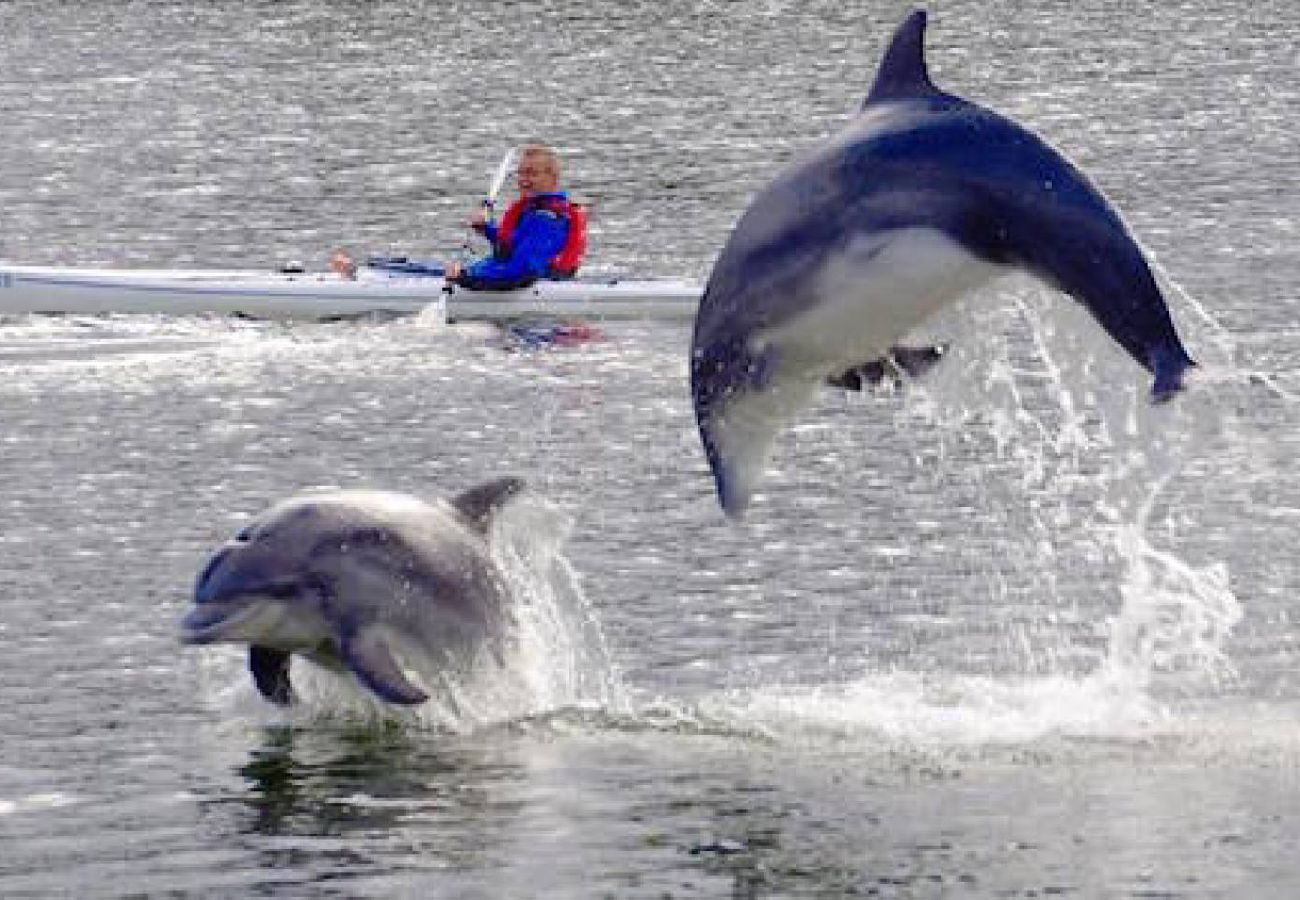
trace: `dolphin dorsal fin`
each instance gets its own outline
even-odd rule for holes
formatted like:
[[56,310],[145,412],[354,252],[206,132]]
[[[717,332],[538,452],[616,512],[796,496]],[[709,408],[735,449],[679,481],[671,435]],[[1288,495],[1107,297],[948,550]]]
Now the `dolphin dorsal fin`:
[[927,70],[924,52],[924,36],[927,19],[925,10],[917,9],[911,13],[896,31],[884,55],[871,90],[863,104],[864,109],[874,103],[928,96],[940,93],[931,81]]
[[451,503],[478,531],[486,533],[494,516],[502,506],[526,487],[524,481],[517,477],[507,476],[483,483],[469,489],[452,499]]

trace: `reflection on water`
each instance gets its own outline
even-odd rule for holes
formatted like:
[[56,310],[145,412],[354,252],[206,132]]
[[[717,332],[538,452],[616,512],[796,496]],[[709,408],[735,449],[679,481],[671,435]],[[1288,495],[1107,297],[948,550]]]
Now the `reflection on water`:
[[396,831],[407,821],[432,813],[459,827],[446,835],[456,843],[441,847],[448,862],[472,864],[471,856],[484,848],[484,841],[518,805],[496,801],[489,786],[501,791],[521,776],[518,768],[461,745],[440,746],[436,737],[394,725],[286,726],[265,729],[263,745],[253,751],[250,760],[236,771],[246,782],[247,792],[237,800],[253,812],[246,830],[265,835],[320,835],[345,836],[354,832]]

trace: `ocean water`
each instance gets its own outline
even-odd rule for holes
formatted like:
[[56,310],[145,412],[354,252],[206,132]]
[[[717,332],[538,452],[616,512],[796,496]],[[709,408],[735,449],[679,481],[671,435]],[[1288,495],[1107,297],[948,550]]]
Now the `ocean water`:
[[[609,325],[597,343],[529,353],[481,330],[416,319],[292,325],[214,318],[0,317],[0,896],[738,897],[1293,897],[1300,888],[1300,564],[1300,326],[1296,51],[1300,14],[1291,3],[1082,3],[932,5],[930,70],[942,87],[1010,114],[1060,146],[1111,197],[1152,257],[1198,369],[1174,404],[1149,406],[1146,378],[1069,299],[1021,276],[996,282],[924,328],[953,353],[922,381],[858,396],[828,390],[780,443],[762,494],[743,524],[727,523],[715,503],[686,392],[688,326],[655,322]],[[562,149],[569,186],[593,205],[591,271],[702,277],[748,199],[785,161],[847,120],[869,86],[882,46],[909,7],[891,2],[338,4],[0,3],[0,258],[22,263],[320,267],[333,247],[447,258],[464,252],[463,225],[508,145],[543,138]],[[341,681],[298,668],[305,704],[286,715],[257,697],[237,648],[182,648],[176,630],[207,554],[270,503],[310,486],[368,487],[441,497],[505,472],[525,476],[533,490],[498,524],[495,552],[519,598],[520,642],[510,677],[462,708],[392,713]]]

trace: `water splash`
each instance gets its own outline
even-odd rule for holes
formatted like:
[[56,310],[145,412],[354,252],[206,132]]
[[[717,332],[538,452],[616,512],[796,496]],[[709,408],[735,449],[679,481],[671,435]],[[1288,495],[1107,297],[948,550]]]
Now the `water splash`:
[[1148,522],[1165,478],[1148,497],[1135,522],[1118,526],[1114,532],[1115,545],[1124,560],[1125,577],[1119,588],[1123,604],[1111,623],[1108,653],[1096,677],[1106,683],[1131,685],[1137,691],[1150,688],[1154,672],[1185,672],[1215,688],[1236,678],[1236,670],[1223,648],[1232,629],[1242,618],[1242,608],[1229,586],[1227,567],[1219,562],[1197,568],[1175,554],[1155,547],[1146,536]]
[[594,705],[611,711],[627,708],[625,692],[610,655],[597,615],[582,590],[578,574],[561,552],[573,525],[571,518],[534,495],[517,502],[500,521],[494,540],[494,556],[506,576],[516,603],[518,644],[512,665],[532,699],[527,714],[568,706]]
[[[526,494],[509,505],[494,523],[490,544],[493,558],[504,576],[513,601],[514,628],[502,659],[484,651],[468,676],[442,675],[427,701],[411,712],[421,726],[463,732],[543,714],[556,709],[583,706],[616,709],[625,706],[622,687],[606,646],[600,624],[579,583],[578,575],[562,552],[573,522],[562,512],[535,494]],[[391,718],[393,710],[367,697],[368,708]]]
[[[1119,604],[1096,675],[1113,685],[1122,677],[1135,690],[1146,690],[1157,673],[1177,670],[1203,676],[1216,685],[1233,672],[1222,647],[1242,611],[1228,584],[1227,566],[1214,562],[1192,565],[1175,549],[1161,549],[1151,535],[1162,530],[1174,544],[1179,540],[1179,522],[1196,511],[1165,509],[1158,515],[1160,496],[1194,460],[1211,454],[1239,428],[1226,392],[1194,387],[1170,405],[1151,406],[1141,385],[1132,382],[1133,367],[1101,335],[1084,313],[1036,286],[1018,292],[1008,310],[1019,321],[1005,324],[999,333],[1010,336],[1001,355],[988,362],[985,395],[994,404],[990,430],[1000,456],[1014,458],[1019,465],[1021,498],[1003,490],[1004,502],[1023,502],[1085,512],[1074,538],[1092,546],[1097,557],[1113,560]],[[1200,326],[1186,329],[1210,371],[1223,371],[1231,367],[1225,333],[1202,307]],[[966,409],[979,409],[983,397],[967,400]],[[1018,332],[1024,337],[1018,349],[1010,342]]]
[[[1143,375],[1080,308],[1028,279],[1011,279],[962,303],[919,340],[952,341],[952,353],[898,405],[896,431],[914,442],[916,465],[932,473],[930,489],[938,493],[961,490],[960,504],[974,505],[991,528],[967,538],[981,546],[969,555],[990,567],[982,589],[990,593],[982,607],[1006,618],[1002,657],[1021,655],[1021,673],[1004,657],[997,675],[963,672],[958,657],[940,657],[928,672],[876,671],[847,684],[771,686],[705,701],[793,740],[905,741],[925,745],[983,745],[1038,741],[1049,736],[1139,740],[1175,726],[1180,700],[1216,697],[1237,678],[1226,643],[1243,614],[1223,562],[1193,557],[1190,545],[1207,510],[1179,504],[1179,488],[1189,475],[1247,433],[1236,412],[1251,384],[1232,363],[1228,337],[1207,312],[1184,329],[1201,362],[1198,380],[1172,404],[1151,405]],[[1021,621],[1056,623],[1061,610],[1070,627],[1027,627]]]
[[764,725],[774,737],[786,743],[863,745],[867,746],[960,747],[1026,744],[1053,736],[1140,739],[1166,716],[1148,697],[1100,679],[1053,676],[1033,678],[999,678],[902,672],[869,676],[851,684],[768,689],[748,695],[732,694],[706,700],[701,707],[711,716],[729,715]]

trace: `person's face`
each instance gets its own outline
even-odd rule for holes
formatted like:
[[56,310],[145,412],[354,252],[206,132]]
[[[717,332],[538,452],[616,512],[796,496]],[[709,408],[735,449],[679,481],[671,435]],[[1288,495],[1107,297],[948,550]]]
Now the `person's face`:
[[526,196],[536,193],[555,192],[558,188],[558,175],[543,157],[525,156],[520,162],[517,172],[517,181],[520,194]]

